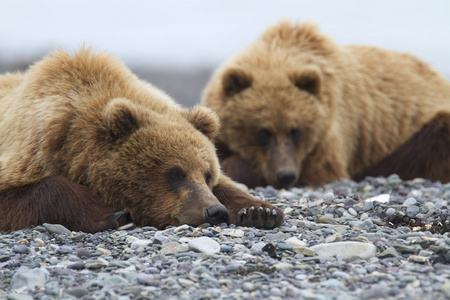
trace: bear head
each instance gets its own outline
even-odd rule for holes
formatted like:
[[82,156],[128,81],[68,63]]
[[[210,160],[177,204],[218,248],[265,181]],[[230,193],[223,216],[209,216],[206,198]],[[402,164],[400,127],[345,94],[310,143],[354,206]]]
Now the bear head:
[[286,188],[299,182],[303,160],[313,151],[320,140],[326,137],[333,117],[333,97],[339,90],[333,68],[328,62],[327,57],[333,55],[333,44],[322,38],[315,32],[315,27],[310,24],[302,27],[295,26],[288,23],[282,23],[268,31],[256,42],[236,55],[217,70],[204,92],[203,103],[217,112],[222,124],[218,138],[220,142],[226,144],[231,151],[238,154],[245,160],[249,162],[259,176],[268,184],[278,188]]
[[148,225],[162,228],[168,225],[190,224],[194,226],[207,222],[215,224],[228,221],[227,209],[217,200],[212,191],[219,179],[221,172],[212,140],[218,131],[219,123],[216,114],[204,107],[195,107],[189,110],[176,108],[168,113],[161,113],[125,98],[114,98],[107,103],[103,110],[101,119],[98,126],[99,157],[90,165],[88,185],[97,187],[98,193],[110,203],[120,203],[121,208],[128,210],[134,222],[141,226]]

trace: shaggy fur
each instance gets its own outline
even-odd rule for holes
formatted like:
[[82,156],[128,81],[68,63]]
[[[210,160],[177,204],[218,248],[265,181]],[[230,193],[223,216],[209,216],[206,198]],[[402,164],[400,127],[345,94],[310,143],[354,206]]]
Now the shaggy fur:
[[[450,83],[428,65],[412,55],[366,46],[340,46],[327,36],[320,34],[313,24],[298,25],[283,21],[269,29],[255,42],[231,58],[216,70],[204,91],[202,103],[217,112],[222,124],[218,138],[220,148],[221,162],[224,172],[233,178],[253,186],[255,182],[263,182],[280,188],[305,184],[316,184],[360,176],[398,173],[406,179],[418,176],[446,182],[450,181],[450,168],[448,131],[438,129],[450,121]],[[254,179],[240,173],[248,170],[249,165],[253,170]],[[406,167],[414,163],[414,169]]]
[[[242,223],[269,228],[280,225],[283,221],[283,214],[271,205],[255,199],[235,186],[233,182],[222,174],[212,141],[218,130],[219,124],[216,114],[204,107],[195,107],[189,110],[180,107],[161,91],[137,78],[118,60],[107,54],[95,54],[83,48],[73,56],[64,51],[56,51],[30,68],[26,73],[6,74],[0,78],[0,210],[1,217],[0,230],[12,230],[48,222],[62,223],[71,229],[93,232],[116,227],[131,218],[137,225],[148,225],[162,228],[168,225],[232,222],[238,224]],[[237,213],[252,206],[267,208],[269,212],[259,216]],[[129,213],[113,214],[123,210]]]

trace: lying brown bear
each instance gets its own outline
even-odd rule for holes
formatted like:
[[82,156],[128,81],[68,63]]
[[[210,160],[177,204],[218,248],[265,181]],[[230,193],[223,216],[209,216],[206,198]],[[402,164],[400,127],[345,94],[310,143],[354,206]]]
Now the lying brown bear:
[[444,182],[450,182],[450,83],[424,62],[411,55],[365,46],[339,46],[330,38],[322,34],[311,24],[299,25],[283,21],[269,29],[255,42],[229,59],[214,73],[204,92],[202,103],[217,112],[222,123],[217,143],[223,171],[232,178],[251,187],[269,184],[279,188],[301,185],[326,183],[344,178],[362,179],[366,176],[387,176],[395,172],[404,179],[423,177]]
[[96,54],[88,49],[82,49],[73,56],[64,51],[56,51],[33,66],[25,73],[6,74],[0,77],[0,230],[13,230],[43,223],[59,223],[72,230],[94,232],[116,227],[130,220],[140,226],[147,225],[162,228],[168,225],[190,224],[195,226],[207,222],[214,224],[226,222],[242,225],[270,228],[281,225],[284,220],[283,212],[268,203],[257,200],[236,186],[234,182],[221,173],[213,142],[219,127],[217,116],[207,108],[195,107],[189,110],[180,107],[164,93],[133,75],[120,61],[107,54]]

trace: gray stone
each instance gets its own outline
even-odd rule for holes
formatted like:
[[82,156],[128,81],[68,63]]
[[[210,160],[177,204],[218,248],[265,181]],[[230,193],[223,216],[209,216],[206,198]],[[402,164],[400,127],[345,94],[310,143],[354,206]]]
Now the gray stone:
[[59,224],[53,224],[45,223],[42,225],[49,233],[60,234],[71,234],[71,231],[69,230],[65,227]]
[[360,230],[361,229],[368,231],[374,228],[374,225],[372,219],[368,218],[370,219],[367,219],[361,222],[360,226]]
[[372,209],[373,207],[373,201],[367,201],[364,203],[363,210],[364,211],[368,211]]
[[111,288],[122,287],[128,286],[129,284],[129,282],[121,276],[117,275],[110,275],[112,276],[107,276],[101,283],[102,287],[103,285],[103,290],[107,290]]
[[22,244],[17,246],[16,245],[13,249],[13,252],[21,254],[26,254],[28,251],[28,247],[26,245]]
[[407,207],[406,212],[407,216],[412,217],[416,217],[417,213],[418,215],[420,211],[420,208],[417,206],[413,205]]
[[76,288],[72,288],[66,291],[67,294],[74,296],[77,298],[80,298],[88,294],[89,293],[87,289],[80,287],[74,287]]
[[399,257],[399,255],[397,251],[394,247],[390,247],[378,255],[378,258],[382,258],[395,257]]
[[60,292],[60,288],[58,282],[56,281],[50,281],[45,284],[45,294],[49,295],[58,296]]
[[158,232],[155,232],[154,238],[154,242],[158,242],[162,244],[168,243],[172,241],[167,237],[160,231],[156,231]]
[[315,251],[317,255],[327,257],[336,255],[341,257],[348,262],[353,256],[358,256],[362,259],[367,260],[375,256],[376,252],[376,246],[370,243],[366,243],[354,242],[351,241],[347,242],[341,242],[321,244],[310,247],[311,249]]

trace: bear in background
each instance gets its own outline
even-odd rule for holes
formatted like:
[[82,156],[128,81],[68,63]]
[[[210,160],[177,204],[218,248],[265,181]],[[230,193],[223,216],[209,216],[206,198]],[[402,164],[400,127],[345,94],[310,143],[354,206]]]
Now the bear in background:
[[258,40],[232,57],[216,70],[203,92],[202,104],[218,113],[222,125],[218,136],[217,147],[223,171],[232,178],[251,187],[269,184],[278,188],[325,183],[345,178],[362,179],[366,176],[387,176],[395,172],[405,180],[420,177],[450,182],[450,83],[429,66],[414,56],[368,46],[340,46],[330,38],[320,33],[313,24],[308,23],[301,25],[283,21],[267,29]]
[[190,224],[194,226],[207,222],[214,224],[225,222],[263,228],[272,228],[283,223],[284,217],[281,211],[268,203],[257,200],[236,186],[234,182],[221,173],[213,142],[219,127],[217,115],[207,108],[197,106],[188,110],[179,106],[163,92],[136,77],[117,59],[105,53],[97,54],[84,48],[72,55],[62,50],[55,51],[24,73],[7,74],[0,77],[0,216],[0,230],[14,230],[44,223],[59,223],[72,230],[94,232],[117,227],[132,220],[138,226],[146,225],[162,228],[168,225]]

